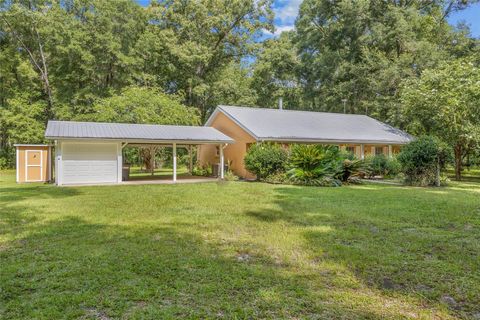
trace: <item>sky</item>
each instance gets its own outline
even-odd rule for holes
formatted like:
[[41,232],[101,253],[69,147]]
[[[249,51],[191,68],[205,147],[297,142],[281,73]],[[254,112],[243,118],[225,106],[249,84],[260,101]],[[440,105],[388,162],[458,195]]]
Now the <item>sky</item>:
[[[298,14],[298,10],[302,0],[274,0],[273,8],[275,13],[275,19],[274,23],[276,28],[275,34],[266,36],[278,36],[281,32],[291,30],[293,29],[295,20]],[[455,25],[458,23],[463,22],[470,26],[472,35],[475,37],[480,38],[480,3],[477,3],[462,11],[452,14],[448,19],[450,24]],[[147,5],[150,0],[136,0],[142,5]]]
[[[279,35],[281,32],[293,29],[295,20],[298,14],[298,10],[302,0],[275,0],[274,3],[275,21],[274,21],[276,28],[275,35]],[[463,22],[470,26],[472,35],[478,38],[480,37],[480,3],[472,5],[466,9],[451,15],[448,20],[450,24],[455,25],[458,23]]]

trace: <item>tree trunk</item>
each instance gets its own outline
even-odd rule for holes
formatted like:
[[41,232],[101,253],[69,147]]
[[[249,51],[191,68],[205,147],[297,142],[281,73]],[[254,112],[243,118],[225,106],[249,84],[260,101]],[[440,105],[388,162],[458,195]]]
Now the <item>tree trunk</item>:
[[460,181],[461,179],[462,161],[462,146],[458,144],[457,144],[454,149],[455,161],[455,179]]

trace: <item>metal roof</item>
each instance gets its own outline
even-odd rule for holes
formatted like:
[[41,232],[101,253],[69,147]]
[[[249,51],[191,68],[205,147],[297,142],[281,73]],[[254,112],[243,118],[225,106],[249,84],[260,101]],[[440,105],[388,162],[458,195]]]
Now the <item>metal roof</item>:
[[412,140],[412,136],[401,130],[379,121],[365,115],[331,113],[257,108],[230,106],[217,106],[217,108],[207,122],[207,126],[211,124],[218,113],[221,112],[231,119],[258,141],[316,142],[321,143],[367,143],[378,144],[382,143],[395,144],[405,144]]
[[185,142],[208,143],[232,143],[235,141],[213,127],[164,125],[144,124],[109,123],[89,122],[59,121],[48,121],[45,136],[48,139],[108,139],[119,140],[129,142]]

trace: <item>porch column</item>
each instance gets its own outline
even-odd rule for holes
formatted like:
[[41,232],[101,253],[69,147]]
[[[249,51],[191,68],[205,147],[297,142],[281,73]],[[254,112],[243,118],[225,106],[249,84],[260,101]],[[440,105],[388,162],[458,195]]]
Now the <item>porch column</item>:
[[173,162],[173,183],[176,183],[177,179],[177,156],[176,143],[173,143],[173,150],[172,154]]
[[223,144],[220,144],[219,148],[220,148],[219,152],[220,152],[220,177],[223,181],[224,177],[224,157]]
[[192,174],[193,172],[193,158],[192,149],[192,145],[189,145],[189,173]]
[[364,146],[362,143],[360,146],[360,157],[362,160],[365,159]]
[[388,145],[388,157],[391,158],[393,157],[393,154],[392,145]]

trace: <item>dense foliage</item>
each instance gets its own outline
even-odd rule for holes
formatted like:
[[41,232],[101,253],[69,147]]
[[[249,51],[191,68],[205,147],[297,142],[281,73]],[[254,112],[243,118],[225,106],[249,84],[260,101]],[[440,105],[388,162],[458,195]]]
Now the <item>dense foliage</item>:
[[400,164],[395,157],[389,158],[383,154],[378,154],[378,155],[367,157],[365,161],[366,163],[367,174],[371,177],[375,176],[390,177],[394,177],[401,171]]
[[248,151],[244,160],[247,170],[256,175],[259,180],[271,183],[290,183],[303,185],[326,186],[339,186],[343,183],[350,183],[357,182],[359,177],[365,175],[365,164],[363,160],[356,159],[353,155],[341,152],[337,146],[296,144],[288,146],[288,149],[284,146],[272,143],[262,143],[253,145]]
[[422,186],[439,185],[439,179],[442,151],[441,145],[437,139],[429,136],[424,136],[410,143],[403,147],[401,152],[398,156],[398,160],[401,164],[403,173],[405,174],[406,182],[409,184]]
[[246,169],[257,176],[257,178],[262,179],[280,172],[284,172],[286,168],[288,156],[286,149],[278,144],[265,142],[267,143],[258,143],[251,145],[244,159]]
[[426,133],[438,136],[455,150],[458,178],[463,162],[478,153],[478,90],[479,41],[471,36],[467,27],[448,25],[447,18],[453,12],[461,10],[477,0],[447,1],[303,0],[294,30],[275,36],[264,36],[274,30],[272,0],[202,0],[196,1],[156,0],[143,7],[135,0],[32,0],[0,1],[0,159],[0,165],[13,165],[13,143],[41,143],[47,119],[77,119],[153,123],[203,123],[217,104],[274,107],[282,96],[285,108],[320,111],[364,113],[418,135]]
[[433,69],[425,70],[420,78],[406,81],[401,95],[401,100],[405,109],[406,118],[410,120],[407,128],[414,133],[435,135],[450,146],[455,155],[455,171],[457,180],[461,178],[462,164],[465,158],[479,149],[480,141],[480,69],[478,64],[480,60],[467,60],[451,61]]
[[289,177],[293,183],[308,185],[330,185],[337,186],[342,184],[336,177],[337,173],[340,172],[341,164],[340,166],[341,160],[339,148],[335,146],[313,145],[298,144],[292,147],[289,162],[291,168],[288,172]]

